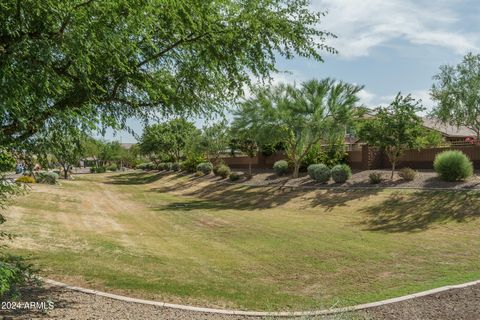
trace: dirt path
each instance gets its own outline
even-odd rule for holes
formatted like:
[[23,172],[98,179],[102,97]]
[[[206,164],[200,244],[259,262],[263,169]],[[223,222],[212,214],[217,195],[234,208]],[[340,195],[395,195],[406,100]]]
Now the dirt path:
[[[54,309],[45,312],[28,310],[16,311],[0,311],[4,319],[91,319],[117,320],[124,319],[179,319],[232,320],[275,319],[271,317],[266,318],[256,317],[233,316],[201,313],[126,302],[50,286],[46,286],[40,289],[30,290],[24,293],[24,301],[53,301]],[[480,319],[480,284],[466,288],[454,289],[433,295],[374,308],[353,314],[344,314],[320,317],[301,317],[295,319],[352,320],[375,320],[379,319],[416,320],[432,319],[441,320],[475,320]]]

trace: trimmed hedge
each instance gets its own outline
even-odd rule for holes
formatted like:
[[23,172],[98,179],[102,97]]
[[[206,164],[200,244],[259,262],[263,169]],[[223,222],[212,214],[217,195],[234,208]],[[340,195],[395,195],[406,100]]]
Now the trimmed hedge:
[[207,175],[211,173],[213,169],[213,164],[209,162],[203,162],[199,164],[198,164],[196,169],[201,172],[205,175]]
[[307,167],[307,171],[310,177],[310,178],[314,180],[315,179],[314,172],[318,167],[323,166],[320,164],[312,164]]
[[440,178],[446,181],[459,181],[464,180],[469,177],[473,175],[473,165],[469,158],[465,154],[460,151],[456,150],[452,150],[443,152],[437,155],[434,162],[434,168]]
[[317,182],[323,183],[327,183],[330,179],[331,175],[331,171],[327,166],[323,164],[320,164],[316,166],[312,169],[313,177],[313,179]]
[[278,176],[282,176],[288,173],[289,169],[288,164],[288,162],[284,160],[278,160],[280,161],[276,161],[273,166],[273,169]]
[[351,170],[349,166],[345,164],[335,165],[331,170],[331,175],[333,180],[337,183],[343,183],[347,181],[350,177],[352,173],[351,174]]
[[238,181],[240,179],[240,175],[236,172],[231,172],[229,176],[229,180],[232,181]]
[[230,174],[231,172],[230,168],[226,165],[224,164],[222,164],[214,168],[214,171],[215,175],[219,176],[223,178],[227,178]]
[[34,177],[25,175],[26,176],[22,176],[16,179],[16,182],[22,183],[31,184],[36,182]]

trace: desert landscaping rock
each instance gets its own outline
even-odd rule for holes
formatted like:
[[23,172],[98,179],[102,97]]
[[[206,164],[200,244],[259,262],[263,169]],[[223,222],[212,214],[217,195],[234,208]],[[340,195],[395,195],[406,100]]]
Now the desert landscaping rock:
[[[84,320],[97,319],[111,320],[130,319],[178,319],[235,320],[272,319],[288,319],[293,317],[258,317],[229,315],[195,312],[122,301],[75,291],[56,286],[46,285],[41,288],[27,290],[23,294],[23,301],[52,301],[55,305],[54,309],[46,311],[19,310],[14,312],[3,310],[0,314],[5,319],[72,319]],[[305,316],[294,319],[349,320],[376,320],[384,319],[409,320],[422,319],[449,320],[453,319],[462,320],[474,320],[479,319],[480,311],[480,284],[464,288],[454,289],[427,296],[417,298],[351,313],[323,316],[309,317]]]

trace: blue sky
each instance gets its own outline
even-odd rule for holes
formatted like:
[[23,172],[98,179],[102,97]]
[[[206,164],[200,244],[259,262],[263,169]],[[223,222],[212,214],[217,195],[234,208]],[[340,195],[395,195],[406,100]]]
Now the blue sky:
[[[324,63],[298,58],[288,61],[280,59],[277,66],[288,73],[273,74],[273,82],[299,83],[312,78],[332,77],[336,79],[365,86],[360,96],[362,103],[372,107],[388,103],[397,92],[410,93],[415,97],[421,99],[427,108],[431,108],[433,104],[429,97],[429,90],[432,84],[432,76],[437,73],[441,64],[457,64],[467,52],[480,52],[480,2],[476,0],[439,0],[435,1],[413,0],[312,0],[312,10],[329,11],[319,27],[337,35],[338,39],[331,39],[327,43],[339,51],[338,55],[324,54]],[[122,142],[135,142],[135,138],[126,132],[118,132],[114,134],[110,129],[104,137],[108,140],[122,140]],[[129,124],[134,131],[140,135],[143,127],[133,119]],[[195,120],[198,126],[202,125],[202,120]]]

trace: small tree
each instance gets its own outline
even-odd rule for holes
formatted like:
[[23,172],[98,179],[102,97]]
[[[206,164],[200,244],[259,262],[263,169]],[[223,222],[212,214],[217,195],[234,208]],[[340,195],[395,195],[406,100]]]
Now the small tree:
[[253,97],[242,103],[236,114],[236,120],[238,124],[247,130],[251,130],[254,135],[263,143],[275,144],[281,142],[284,146],[287,157],[294,167],[293,177],[298,177],[300,165],[312,147],[323,141],[329,141],[328,137],[345,131],[345,126],[351,118],[354,107],[358,100],[356,94],[363,88],[330,79],[319,80],[313,80],[303,83],[300,88],[290,85],[281,85],[273,88],[263,89],[257,89]]
[[367,120],[360,126],[359,135],[364,141],[373,146],[379,147],[384,150],[392,166],[391,179],[393,179],[396,165],[399,159],[406,150],[417,148],[421,147],[421,142],[420,138],[424,132],[421,118],[415,114],[418,112],[424,110],[420,103],[411,97],[411,95],[403,96],[399,92],[389,107],[383,107],[379,108],[375,117]]
[[462,62],[456,66],[444,65],[440,67],[440,73],[433,77],[437,82],[432,86],[431,93],[432,99],[438,103],[432,111],[432,115],[444,123],[457,126],[465,126],[475,132],[477,142],[480,138],[480,54],[476,55],[470,53],[464,57]]
[[198,146],[199,150],[204,153],[209,161],[217,162],[222,152],[223,152],[228,148],[229,140],[229,136],[228,127],[226,121],[222,121],[212,125],[204,127]]
[[234,121],[231,128],[231,137],[230,145],[233,151],[239,150],[247,155],[249,159],[248,168],[249,176],[252,176],[252,159],[256,156],[259,149],[259,145],[257,141],[257,137],[255,136],[255,132],[244,128],[242,125]]

